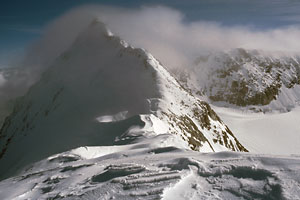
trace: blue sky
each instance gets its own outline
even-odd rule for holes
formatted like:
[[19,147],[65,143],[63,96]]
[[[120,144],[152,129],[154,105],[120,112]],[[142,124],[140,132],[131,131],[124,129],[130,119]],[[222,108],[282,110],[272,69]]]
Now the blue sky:
[[33,40],[39,37],[42,31],[43,27],[60,15],[74,7],[87,4],[101,4],[114,6],[139,8],[143,5],[165,5],[176,9],[182,12],[185,16],[185,21],[200,21],[198,20],[214,21],[222,24],[225,26],[232,26],[249,25],[257,29],[272,29],[285,26],[299,24],[300,20],[300,1],[294,0],[216,0],[146,0],[148,1],[135,0],[59,0],[0,0],[0,66],[7,64],[7,60],[14,55],[22,51],[23,48]]

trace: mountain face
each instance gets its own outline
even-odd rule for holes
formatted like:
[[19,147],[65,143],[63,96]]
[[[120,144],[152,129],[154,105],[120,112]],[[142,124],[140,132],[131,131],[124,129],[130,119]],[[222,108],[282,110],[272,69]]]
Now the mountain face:
[[239,142],[208,104],[198,99],[184,89],[154,57],[142,49],[135,49],[109,32],[102,23],[94,21],[76,40],[70,48],[54,62],[35,85],[31,87],[27,94],[18,100],[11,115],[5,121],[0,132],[0,173],[2,178],[10,176],[29,164],[60,152],[83,146],[108,145],[119,145],[132,143],[142,139],[156,137],[162,134],[172,135],[173,145],[204,152],[214,152],[226,150],[237,151],[247,151]]
[[12,112],[15,96],[16,98],[17,94],[21,94],[20,90],[22,90],[22,87],[18,86],[15,82],[12,77],[14,77],[18,76],[19,80],[23,78],[25,74],[19,75],[18,69],[14,68],[0,68],[0,126],[1,128],[5,118],[6,117]]
[[[198,57],[196,64],[193,68],[195,76],[192,81],[195,86],[195,91],[202,95],[207,96],[211,102],[221,102],[242,107],[246,107],[258,111],[263,111],[278,110],[283,112],[288,111],[298,103],[300,99],[300,57],[275,54],[268,54],[264,52],[253,50],[235,49],[228,52],[217,52]],[[190,81],[186,79],[185,82]]]

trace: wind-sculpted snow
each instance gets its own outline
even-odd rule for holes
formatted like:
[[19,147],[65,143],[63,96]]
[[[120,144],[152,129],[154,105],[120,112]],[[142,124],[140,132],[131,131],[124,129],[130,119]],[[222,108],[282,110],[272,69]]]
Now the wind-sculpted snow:
[[20,98],[16,104],[13,112],[6,120],[0,132],[0,177],[4,178],[16,173],[27,165],[52,155],[82,146],[97,146],[136,143],[141,139],[156,136],[162,134],[171,134],[176,135],[173,143],[180,147],[205,152],[214,152],[226,150],[239,151],[247,151],[207,103],[201,101],[185,90],[169,72],[149,53],[142,49],[135,49],[108,31],[102,23],[95,19],[85,31],[81,33],[71,47],[58,58],[41,77],[40,81],[33,86],[24,97]]
[[[13,199],[113,199],[217,199],[268,199],[272,200],[285,199],[299,199],[300,193],[300,157],[280,157],[226,152],[214,153],[201,153],[189,150],[180,149],[173,146],[159,147],[159,143],[172,135],[168,134],[146,139],[137,144],[118,146],[96,147],[83,147],[59,154],[53,156],[34,164],[19,175],[0,182],[0,198],[4,200]],[[108,148],[115,151],[103,154],[100,148]],[[94,155],[87,159],[84,154]]]

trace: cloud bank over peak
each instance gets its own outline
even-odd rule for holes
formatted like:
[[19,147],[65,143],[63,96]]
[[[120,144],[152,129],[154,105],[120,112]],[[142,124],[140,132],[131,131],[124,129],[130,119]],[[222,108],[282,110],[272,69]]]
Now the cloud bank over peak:
[[300,27],[286,27],[278,29],[264,30],[259,30],[249,26],[241,26],[227,27],[215,22],[208,22],[204,21],[190,22],[185,21],[184,15],[176,10],[164,7],[145,7],[138,10],[134,10],[121,12],[105,11],[99,12],[99,16],[109,27],[112,31],[135,46],[146,48],[168,66],[183,65],[187,65],[203,52],[212,51],[227,50],[235,48],[256,49],[267,51],[300,52],[300,44],[297,39],[300,33]]
[[[35,42],[27,52],[24,60],[21,65],[27,73],[17,73],[19,74],[2,84],[0,94],[0,104],[2,104],[2,99],[10,99],[23,94],[29,86],[39,79],[40,74],[59,56],[70,47],[78,35],[96,18],[105,23],[114,34],[119,36],[133,46],[143,48],[151,53],[169,68],[187,67],[193,64],[197,57],[208,52],[219,51],[226,51],[235,48],[256,49],[265,51],[296,52],[300,52],[300,44],[299,39],[300,31],[300,27],[296,26],[290,26],[273,29],[261,30],[254,27],[245,25],[237,26],[225,26],[217,22],[205,21],[196,21],[190,22],[185,18],[184,14],[177,10],[162,6],[158,6],[135,8],[128,8],[112,7],[97,5],[91,5],[76,8],[68,12],[56,19],[45,28],[40,39]],[[9,89],[10,92],[5,92]]]
[[52,22],[46,29],[42,38],[37,42],[29,53],[27,60],[32,65],[38,65],[47,66],[54,59],[70,46],[77,36],[89,23],[95,17],[106,24],[112,32],[134,46],[144,48],[150,52],[169,67],[183,67],[189,65],[202,53],[214,51],[224,51],[236,48],[255,49],[267,51],[300,52],[300,42],[297,41],[300,34],[300,27],[293,26],[277,28],[278,29],[259,30],[252,26],[224,26],[216,22],[198,21],[188,22],[185,19],[184,14],[174,9],[162,6],[142,7],[138,9],[132,9],[94,5],[75,8]]

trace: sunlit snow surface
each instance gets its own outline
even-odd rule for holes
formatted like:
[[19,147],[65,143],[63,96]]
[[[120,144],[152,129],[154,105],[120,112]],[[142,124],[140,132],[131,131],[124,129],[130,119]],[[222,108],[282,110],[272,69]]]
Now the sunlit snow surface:
[[116,113],[118,114],[110,115],[106,115],[97,117],[97,121],[102,122],[113,122],[120,121],[126,119],[126,115],[128,114],[128,111],[125,111],[121,112]]
[[23,174],[0,182],[0,199],[4,200],[17,199],[298,199],[300,199],[300,157],[295,156],[287,157],[257,155],[244,153],[223,152],[217,153],[202,153],[185,150],[170,146],[158,146],[172,135],[167,134],[153,137],[132,145],[97,147],[82,147],[50,157],[29,167]]
[[296,154],[300,154],[300,106],[296,107],[296,108],[289,112],[283,113],[261,113],[243,112],[235,109],[229,108],[222,108],[214,106],[214,109],[235,134],[241,143],[245,145],[247,149],[251,152],[257,153],[274,154],[281,155]]

